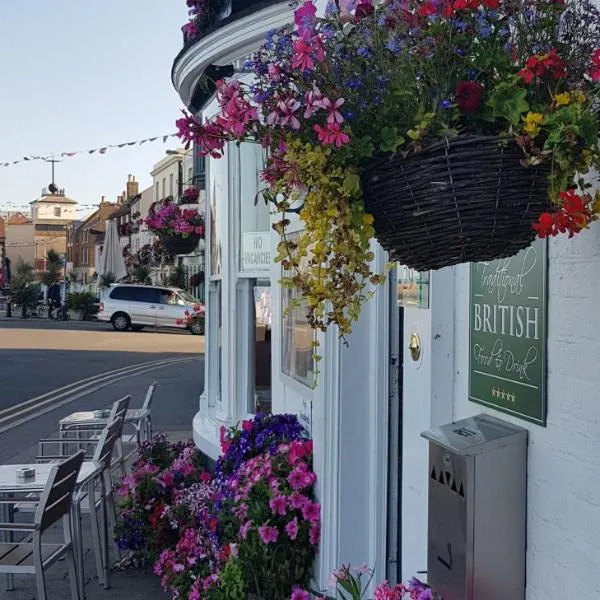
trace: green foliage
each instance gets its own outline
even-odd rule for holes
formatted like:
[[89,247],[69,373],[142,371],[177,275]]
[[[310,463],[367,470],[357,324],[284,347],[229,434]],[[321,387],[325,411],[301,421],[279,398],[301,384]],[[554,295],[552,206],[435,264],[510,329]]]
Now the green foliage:
[[105,289],[109,288],[112,284],[116,282],[116,275],[111,272],[99,276],[98,284],[100,289]]
[[210,589],[207,600],[247,600],[247,587],[245,582],[242,568],[239,560],[231,556],[222,569],[219,574],[219,581],[217,585]]
[[19,262],[12,277],[11,285],[12,301],[22,307],[32,309],[36,307],[38,297],[40,290],[39,285],[34,284],[34,268],[30,263]]
[[187,289],[187,281],[186,274],[185,270],[183,266],[176,266],[171,272],[168,279],[168,285],[179,288],[183,289]]
[[492,108],[493,118],[504,119],[514,126],[518,125],[521,119],[521,115],[529,109],[529,105],[526,99],[527,95],[527,89],[520,87],[516,81],[511,82],[504,82],[497,85],[491,93],[487,105]]
[[85,312],[91,312],[91,308],[95,300],[95,297],[92,293],[83,291],[84,292],[73,292],[68,295],[67,302],[67,308],[71,310]]

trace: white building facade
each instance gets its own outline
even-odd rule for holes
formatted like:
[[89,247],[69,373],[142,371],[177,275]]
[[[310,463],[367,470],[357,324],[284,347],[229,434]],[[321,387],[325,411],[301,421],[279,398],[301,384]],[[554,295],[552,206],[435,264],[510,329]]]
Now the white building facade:
[[[376,579],[402,580],[427,570],[429,447],[420,432],[473,415],[488,413],[528,430],[526,561],[526,600],[565,600],[600,597],[600,408],[596,397],[600,382],[600,323],[596,317],[600,287],[600,228],[597,224],[573,240],[557,239],[548,243],[546,364],[544,423],[537,424],[470,400],[470,265],[443,269],[420,279],[418,300],[399,308],[398,266],[364,309],[345,347],[333,329],[320,337],[320,373],[314,389],[309,331],[301,310],[284,317],[288,297],[277,283],[282,274],[280,265],[272,263],[278,238],[271,229],[268,208],[254,203],[262,157],[257,145],[229,145],[222,159],[207,159],[207,315],[205,385],[193,423],[195,443],[213,460],[219,454],[219,427],[237,423],[267,404],[273,412],[297,413],[314,438],[318,493],[322,508],[322,538],[317,567],[318,583],[325,588],[330,571],[342,562],[373,565]],[[265,32],[292,20],[287,2],[268,5],[226,25],[187,48],[174,62],[173,83],[188,107],[199,78],[209,64],[237,65],[260,44]],[[373,241],[374,269],[384,270],[388,255]],[[269,360],[268,386],[258,375]],[[260,346],[263,326],[268,331],[269,347]],[[214,101],[203,107],[203,117],[215,110]]]

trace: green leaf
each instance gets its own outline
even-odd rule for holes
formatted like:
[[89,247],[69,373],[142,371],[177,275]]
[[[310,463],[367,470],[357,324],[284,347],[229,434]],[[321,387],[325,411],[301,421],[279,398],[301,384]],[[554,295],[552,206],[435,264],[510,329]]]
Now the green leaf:
[[349,173],[344,179],[343,184],[343,188],[346,193],[353,195],[360,193],[360,177],[354,173]]
[[580,128],[580,134],[586,145],[590,147],[595,146],[598,140],[598,133],[595,119],[589,111],[584,111],[581,115],[579,124]]
[[353,147],[355,154],[358,158],[370,158],[374,154],[375,148],[371,136],[366,135],[353,140]]
[[396,127],[392,127],[386,126],[381,129],[381,140],[380,147],[383,152],[390,152],[395,153],[398,147],[402,145],[406,141],[402,136],[398,134],[398,131]]
[[529,110],[529,105],[526,99],[527,94],[527,90],[519,87],[513,83],[504,82],[495,87],[487,103],[488,106],[492,108],[494,118],[504,118],[512,124],[516,126],[520,121],[521,115]]

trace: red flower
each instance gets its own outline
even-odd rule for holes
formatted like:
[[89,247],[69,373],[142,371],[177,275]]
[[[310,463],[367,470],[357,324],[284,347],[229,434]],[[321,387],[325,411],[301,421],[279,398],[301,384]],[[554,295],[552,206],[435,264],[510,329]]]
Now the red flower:
[[589,206],[590,200],[589,196],[580,196],[573,190],[568,190],[558,194],[564,203],[553,213],[542,213],[539,218],[538,223],[533,224],[533,228],[537,233],[540,238],[558,235],[560,233],[568,232],[570,239],[576,233],[578,233],[589,225],[594,218],[593,214]]
[[592,80],[592,81],[596,82],[600,80],[600,49],[596,49],[594,53],[591,58],[591,62],[589,74]]
[[420,16],[424,16],[424,17],[433,15],[436,13],[436,9],[433,3],[434,2],[427,2],[423,4],[418,8],[418,13]]
[[484,89],[483,85],[475,82],[465,81],[462,80],[457,82],[455,94],[456,103],[460,111],[465,114],[471,114],[475,113],[480,104]]
[[518,76],[522,78],[526,84],[530,84],[534,78],[541,78],[545,76],[550,76],[554,79],[559,79],[565,75],[567,63],[559,57],[556,50],[552,49],[548,54],[538,54],[530,57],[526,60],[525,67],[518,72]]

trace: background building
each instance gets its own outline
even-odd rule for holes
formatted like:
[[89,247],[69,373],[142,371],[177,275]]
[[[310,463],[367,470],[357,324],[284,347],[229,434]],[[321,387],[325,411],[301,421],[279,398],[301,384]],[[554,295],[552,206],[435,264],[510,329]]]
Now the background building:
[[96,271],[96,246],[103,241],[105,230],[105,222],[118,208],[118,204],[107,202],[103,196],[97,209],[84,220],[74,222],[67,228],[68,242],[67,260],[72,264],[73,271],[79,282],[87,283]]
[[41,198],[30,202],[35,240],[34,263],[36,271],[46,271],[46,255],[49,250],[53,250],[60,254],[66,254],[67,248],[67,226],[76,219],[76,201],[66,196],[64,189],[58,189],[53,193],[47,189],[43,189]]
[[5,235],[6,255],[11,261],[12,265],[22,262],[34,264],[36,252],[35,249],[35,239],[33,222],[21,213],[16,212],[5,221]]

